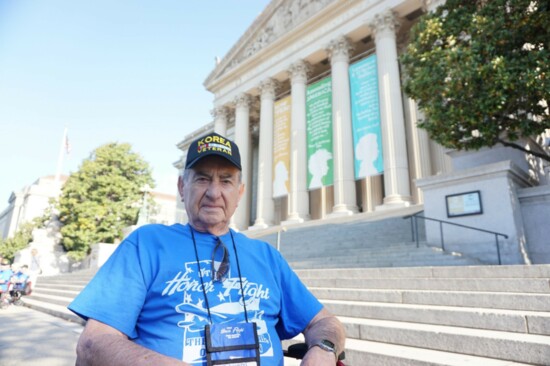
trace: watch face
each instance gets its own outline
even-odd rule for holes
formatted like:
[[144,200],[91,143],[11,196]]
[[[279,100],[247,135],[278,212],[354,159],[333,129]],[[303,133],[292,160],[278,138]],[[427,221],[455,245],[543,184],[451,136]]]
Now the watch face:
[[328,340],[322,340],[320,343],[327,349],[328,349],[333,352],[335,352],[335,344]]

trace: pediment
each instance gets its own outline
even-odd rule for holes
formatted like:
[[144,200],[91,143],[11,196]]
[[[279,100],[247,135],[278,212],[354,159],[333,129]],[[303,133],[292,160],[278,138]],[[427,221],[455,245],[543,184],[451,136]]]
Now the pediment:
[[234,68],[292,30],[297,26],[317,13],[329,4],[338,0],[273,0],[256,19],[252,24],[236,43],[216,66],[207,78],[203,84],[207,87],[214,81],[230,70]]

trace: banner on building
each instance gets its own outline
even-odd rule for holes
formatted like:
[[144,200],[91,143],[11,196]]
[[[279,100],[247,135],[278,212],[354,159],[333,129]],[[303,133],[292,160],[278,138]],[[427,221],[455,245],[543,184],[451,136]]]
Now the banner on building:
[[383,173],[384,166],[383,161],[380,111],[379,104],[377,63],[376,55],[372,55],[354,64],[349,66],[351,96],[352,122],[354,146],[355,166],[355,178],[360,179],[365,177],[378,175]]
[[332,85],[331,78],[329,77],[308,86],[306,94],[307,156],[308,162],[307,166],[308,172],[307,186],[309,190],[320,188],[324,186],[328,186],[333,184],[333,158],[332,147],[333,143],[332,128]]
[[291,142],[290,144],[291,118],[291,96],[288,96],[275,102],[274,107],[273,145],[273,198],[282,197],[288,195],[290,189],[289,185],[290,159]]

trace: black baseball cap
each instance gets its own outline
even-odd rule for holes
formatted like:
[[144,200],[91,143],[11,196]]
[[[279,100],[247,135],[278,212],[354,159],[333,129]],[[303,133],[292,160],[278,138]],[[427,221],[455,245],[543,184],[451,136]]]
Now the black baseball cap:
[[226,159],[234,165],[240,170],[242,170],[239,150],[237,145],[231,140],[216,133],[212,132],[196,139],[190,145],[188,150],[185,168],[187,169],[191,168],[201,159],[207,156],[217,155]]

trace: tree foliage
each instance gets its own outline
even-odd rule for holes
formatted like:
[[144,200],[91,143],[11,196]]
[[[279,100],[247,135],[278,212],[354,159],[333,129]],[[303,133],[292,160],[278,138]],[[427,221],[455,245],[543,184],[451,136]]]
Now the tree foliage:
[[137,215],[142,197],[142,190],[145,185],[154,186],[149,165],[139,155],[131,151],[131,146],[127,144],[109,143],[98,148],[91,153],[90,157],[83,162],[78,171],[70,176],[64,187],[58,203],[59,219],[61,223],[62,245],[73,259],[80,260],[88,253],[91,244],[102,242],[107,243],[113,243],[122,238],[122,229],[136,223]]
[[4,239],[0,239],[0,253],[3,257],[9,259],[12,263],[14,259],[17,252],[27,247],[32,240],[32,231],[38,226],[39,222],[37,219],[32,222],[27,222],[21,225],[14,235],[13,237],[8,238]]
[[[531,0],[448,0],[433,13],[424,15],[411,31],[411,40],[406,53],[400,57],[406,76],[404,87],[408,95],[417,101],[426,118],[418,125],[426,130],[433,139],[447,147],[461,150],[477,149],[499,143],[526,151],[522,145],[513,142],[521,138],[535,137],[550,128],[549,104],[550,96],[550,2]],[[549,156],[541,149],[528,152],[547,160]]]

